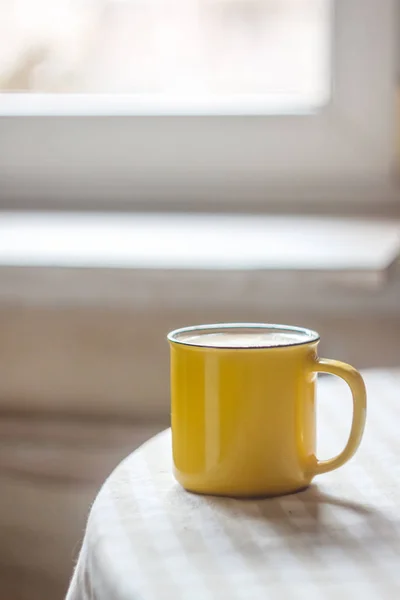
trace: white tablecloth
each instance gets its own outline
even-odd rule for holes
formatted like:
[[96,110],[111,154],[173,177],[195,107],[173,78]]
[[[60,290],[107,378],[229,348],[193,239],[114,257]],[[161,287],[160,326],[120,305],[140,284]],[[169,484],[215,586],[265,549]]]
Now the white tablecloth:
[[[68,600],[289,600],[347,600],[353,594],[365,600],[394,600],[400,597],[400,371],[372,371],[365,374],[369,398],[367,425],[364,441],[356,457],[340,470],[319,477],[309,489],[296,495],[264,500],[241,500],[191,495],[184,491],[171,476],[170,431],[165,432],[152,439],[126,459],[106,481],[91,510],[82,549],[67,596]],[[350,397],[341,381],[324,379],[319,384],[319,417],[318,422],[321,459],[337,453],[346,439],[350,418]]]

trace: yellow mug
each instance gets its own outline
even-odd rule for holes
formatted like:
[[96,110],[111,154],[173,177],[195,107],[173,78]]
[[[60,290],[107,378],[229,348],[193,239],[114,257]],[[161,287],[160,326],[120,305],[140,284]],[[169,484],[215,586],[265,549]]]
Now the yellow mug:
[[[354,455],[362,438],[366,415],[366,392],[362,377],[353,367],[338,361],[317,358],[319,335],[311,330],[281,325],[239,323],[196,326],[175,330],[168,335],[171,351],[171,409],[174,474],[178,482],[187,490],[198,493],[242,497],[281,495],[295,492],[307,487],[316,475],[337,469]],[[353,418],[349,440],[343,451],[331,460],[319,461],[316,456],[316,428],[315,385],[318,371],[340,376],[350,387],[353,399]]]

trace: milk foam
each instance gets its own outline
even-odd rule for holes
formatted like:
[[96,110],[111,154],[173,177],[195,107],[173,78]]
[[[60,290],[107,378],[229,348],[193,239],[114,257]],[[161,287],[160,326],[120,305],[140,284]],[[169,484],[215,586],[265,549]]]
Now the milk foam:
[[179,336],[180,341],[197,346],[229,348],[246,348],[269,347],[277,347],[303,343],[310,341],[306,335],[292,331],[256,331],[252,332],[247,330],[242,332],[238,331],[233,331],[189,334]]

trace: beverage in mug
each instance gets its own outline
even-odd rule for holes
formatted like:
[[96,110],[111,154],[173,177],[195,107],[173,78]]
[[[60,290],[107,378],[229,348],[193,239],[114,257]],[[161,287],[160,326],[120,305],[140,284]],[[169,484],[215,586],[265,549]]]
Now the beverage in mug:
[[[183,328],[170,333],[168,337],[171,349],[171,408],[174,475],[183,487],[192,492],[239,497],[269,496],[291,493],[307,487],[316,475],[336,469],[349,460],[357,450],[363,434],[366,415],[366,393],[364,383],[360,375],[353,367],[338,361],[319,358],[317,354],[319,335],[312,330],[282,325],[256,324],[218,324]],[[347,382],[352,392],[353,402],[353,420],[349,439],[343,451],[337,457],[321,462],[316,456],[316,430],[315,385],[318,372],[329,373],[339,376]]]

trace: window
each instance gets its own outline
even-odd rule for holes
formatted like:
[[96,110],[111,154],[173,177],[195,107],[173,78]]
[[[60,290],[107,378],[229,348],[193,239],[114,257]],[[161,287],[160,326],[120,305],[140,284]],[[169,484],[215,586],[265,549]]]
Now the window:
[[395,166],[396,0],[186,0],[0,0],[0,203],[3,207],[172,208],[257,207],[263,210],[273,205],[351,201],[365,203],[392,197],[395,192],[391,176]]
[[131,94],[129,101],[134,111],[135,104],[157,102],[186,112],[197,105],[217,112],[234,107],[244,113],[259,110],[311,109],[326,103],[329,91],[329,32],[331,0],[112,0],[104,1],[36,0],[3,0],[1,69],[0,90],[11,92]]

